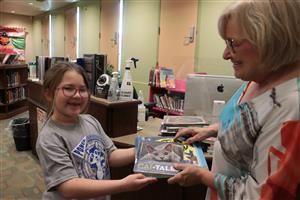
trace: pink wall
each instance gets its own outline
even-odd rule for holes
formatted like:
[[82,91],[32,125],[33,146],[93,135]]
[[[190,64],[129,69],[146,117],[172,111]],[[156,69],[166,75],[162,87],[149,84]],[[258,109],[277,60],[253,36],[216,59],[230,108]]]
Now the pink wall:
[[23,15],[19,15],[3,13],[0,13],[0,24],[1,26],[16,27],[25,28],[26,34],[27,32],[26,39],[26,43],[25,56],[26,62],[28,62],[34,60],[35,58],[33,54],[32,45],[33,38],[32,37],[33,28],[32,21],[32,17]]

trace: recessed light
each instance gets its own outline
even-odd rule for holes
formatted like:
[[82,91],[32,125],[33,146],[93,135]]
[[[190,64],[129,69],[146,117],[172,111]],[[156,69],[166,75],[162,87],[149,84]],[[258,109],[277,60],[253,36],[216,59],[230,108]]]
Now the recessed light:
[[11,13],[15,13],[14,9],[13,11],[12,9]]
[[27,4],[34,5],[32,4],[34,3],[30,2]]

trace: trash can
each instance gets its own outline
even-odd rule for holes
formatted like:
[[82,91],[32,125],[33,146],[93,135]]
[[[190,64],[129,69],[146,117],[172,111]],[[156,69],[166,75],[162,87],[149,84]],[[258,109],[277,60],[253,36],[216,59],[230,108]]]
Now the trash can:
[[18,118],[13,120],[11,125],[16,149],[17,151],[21,151],[30,150],[31,148],[30,136],[29,125],[29,119],[27,118]]

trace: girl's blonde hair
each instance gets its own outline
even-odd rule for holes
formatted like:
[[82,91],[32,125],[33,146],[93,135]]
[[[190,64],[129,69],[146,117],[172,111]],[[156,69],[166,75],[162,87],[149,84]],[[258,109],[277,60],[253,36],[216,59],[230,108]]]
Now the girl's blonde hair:
[[226,39],[226,35],[225,31],[229,18],[235,18],[246,39],[256,47],[258,51],[260,61],[266,67],[265,71],[274,71],[289,64],[297,62],[300,57],[300,20],[299,16],[300,10],[300,1],[294,0],[247,0],[243,1],[238,1],[228,6],[220,17],[218,24],[219,33],[223,39]]
[[[61,82],[65,73],[68,71],[74,71],[81,75],[82,75],[86,87],[88,88],[88,82],[84,71],[81,66],[78,65],[74,63],[68,62],[61,62],[54,65],[49,69],[47,71],[44,78],[43,86],[44,92],[45,92],[52,97],[52,101],[48,103],[48,107],[47,114],[48,112],[48,117],[52,115],[53,114],[54,100],[57,88]],[[83,112],[86,112],[88,108],[89,104],[87,104],[87,105]],[[89,95],[88,99],[89,101],[90,99],[90,95]]]

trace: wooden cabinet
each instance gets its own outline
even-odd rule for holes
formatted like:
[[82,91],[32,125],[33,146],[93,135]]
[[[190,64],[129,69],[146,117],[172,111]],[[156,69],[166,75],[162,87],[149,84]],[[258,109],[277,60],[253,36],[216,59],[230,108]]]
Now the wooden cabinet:
[[163,88],[154,86],[150,86],[149,102],[154,104],[155,105],[151,108],[151,112],[156,114],[154,115],[161,118],[165,115],[183,115],[183,110],[185,90],[185,80],[176,80],[175,83],[176,87],[174,88]]
[[5,64],[1,64],[0,67],[0,119],[7,119],[28,109],[26,97],[27,97],[27,86],[28,70],[28,66],[25,64],[17,64],[11,65]]
[[41,82],[37,82],[29,80],[28,81],[28,104],[29,108],[30,128],[30,135],[32,150],[33,155],[37,155],[35,147],[37,138],[38,136],[39,126],[38,113],[39,109],[42,111],[46,112],[48,106],[43,94],[43,86]]
[[112,102],[105,99],[92,96],[91,99],[88,111],[87,112],[96,118],[100,123],[106,134],[110,137],[117,137],[134,133],[136,133],[137,129],[137,120],[138,104],[140,101],[134,99],[131,101],[122,101]]

